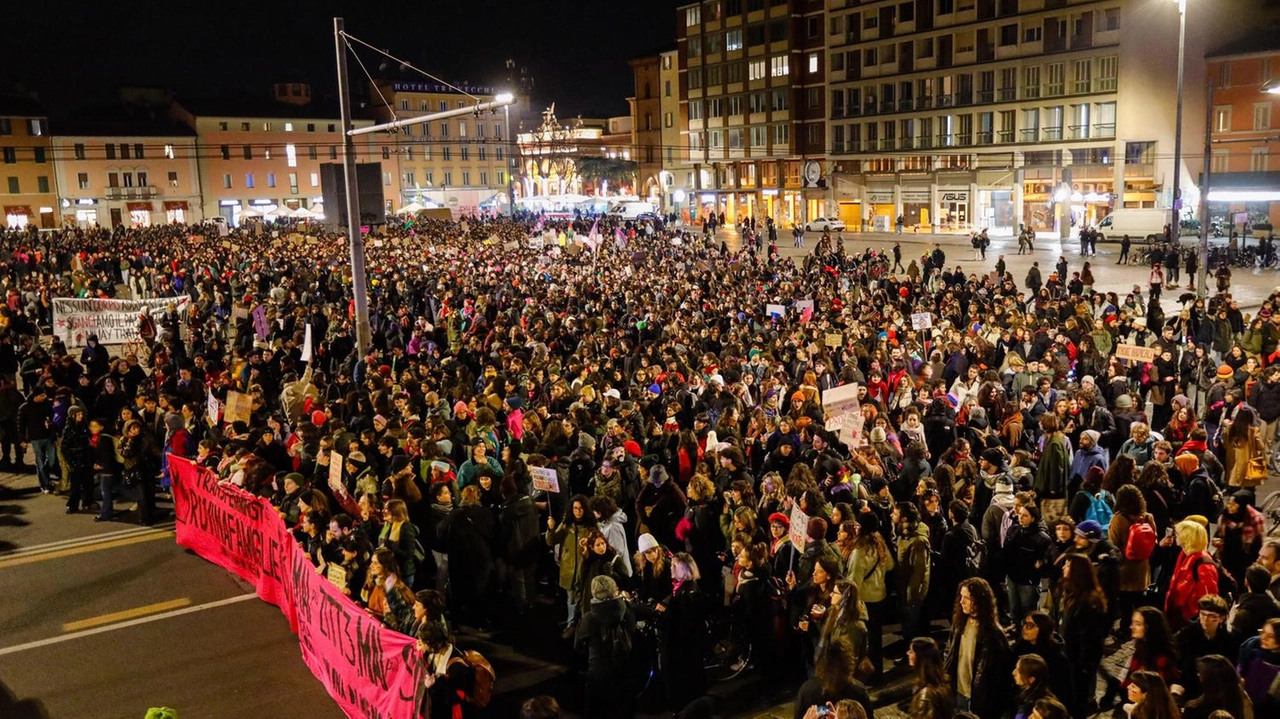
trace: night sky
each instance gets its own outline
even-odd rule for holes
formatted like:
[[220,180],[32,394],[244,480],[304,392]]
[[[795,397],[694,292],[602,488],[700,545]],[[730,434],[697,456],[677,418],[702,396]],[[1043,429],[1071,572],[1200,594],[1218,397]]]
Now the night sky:
[[[674,46],[675,8],[688,0],[490,0],[371,2],[316,0],[305,2],[224,0],[213,2],[158,2],[147,0],[125,3],[80,0],[8,3],[4,11],[8,34],[0,46],[0,90],[11,91],[16,83],[36,93],[52,113],[65,113],[83,105],[111,101],[118,86],[164,87],[184,96],[207,96],[230,91],[268,91],[273,81],[310,81],[320,95],[336,87],[331,18],[345,16],[348,32],[448,81],[501,84],[509,57],[535,77],[534,105],[556,102],[560,115],[626,114],[625,98],[634,91],[628,59]],[[375,77],[380,59],[366,49],[360,55]],[[361,71],[351,62],[353,78]]]

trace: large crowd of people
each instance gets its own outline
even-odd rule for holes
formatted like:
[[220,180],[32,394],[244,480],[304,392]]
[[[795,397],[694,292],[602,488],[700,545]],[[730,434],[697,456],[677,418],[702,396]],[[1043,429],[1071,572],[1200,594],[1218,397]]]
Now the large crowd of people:
[[[0,233],[0,463],[35,475],[43,492],[65,494],[68,514],[95,508],[94,520],[157,521],[170,455],[190,457],[228,483],[271,500],[312,560],[375,618],[419,640],[432,717],[471,716],[487,669],[455,643],[458,630],[509,628],[551,595],[562,605],[563,639],[582,651],[587,717],[630,717],[640,692],[688,718],[706,710],[711,660],[758,679],[751,690],[795,690],[797,717],[874,717],[868,690],[910,676],[909,716],[1060,719],[1126,711],[1134,719],[1249,719],[1280,715],[1280,540],[1269,538],[1255,489],[1267,479],[1280,411],[1280,290],[1250,318],[1226,291],[1204,299],[1162,297],[1159,283],[1124,294],[1095,292],[1088,263],[1071,275],[1063,257],[1043,284],[1037,264],[1021,285],[998,259],[994,272],[967,272],[938,245],[920,256],[860,251],[826,236],[799,261],[780,256],[775,232],[744,225],[742,249],[733,251],[706,226],[524,217],[413,221],[377,229],[367,240],[373,348],[358,351],[345,238],[317,228],[270,227],[260,232],[183,226]],[[175,298],[165,311],[138,317],[138,343],[67,347],[54,330],[53,297]],[[249,421],[210,421],[206,406],[233,391],[252,395]],[[857,409],[835,416],[823,393],[856,382]],[[1103,657],[1131,646],[1133,656],[1119,675],[1105,673]],[[1121,344],[1154,348],[1152,362],[1116,358]],[[310,362],[301,361],[307,326],[315,342]]]

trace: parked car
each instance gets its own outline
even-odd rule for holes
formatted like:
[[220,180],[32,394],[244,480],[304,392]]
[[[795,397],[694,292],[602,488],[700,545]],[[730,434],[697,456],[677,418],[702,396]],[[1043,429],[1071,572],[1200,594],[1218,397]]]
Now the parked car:
[[846,224],[838,218],[826,218],[818,217],[805,224],[805,230],[809,232],[817,231],[821,232],[826,231],[846,231]]

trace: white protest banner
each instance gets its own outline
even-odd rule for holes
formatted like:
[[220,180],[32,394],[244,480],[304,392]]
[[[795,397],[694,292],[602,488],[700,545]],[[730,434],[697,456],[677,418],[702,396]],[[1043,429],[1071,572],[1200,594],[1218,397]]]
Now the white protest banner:
[[531,236],[528,241],[528,246],[533,249],[542,249],[545,244],[545,239],[541,236]]
[[855,411],[860,411],[860,404],[858,400],[858,383],[852,383],[825,390],[822,394],[822,404],[827,416],[836,416]]
[[210,426],[216,426],[218,423],[220,410],[220,406],[219,402],[214,394],[210,391],[207,401],[207,412]]
[[766,314],[770,317],[775,317],[780,319],[784,317],[786,313],[786,309],[785,305],[779,304],[766,304]]
[[187,316],[190,303],[190,297],[176,297],[140,300],[53,298],[54,331],[68,347],[85,347],[89,335],[96,335],[100,345],[117,345],[139,341],[139,317],[144,311],[156,318],[163,314],[171,303],[175,305],[179,318]]
[[797,312],[802,314],[807,310],[811,313],[814,311],[815,307],[814,301],[810,299],[799,300],[794,303],[794,307]]
[[559,493],[558,476],[554,468],[529,467],[532,477],[532,485],[534,489],[547,492]]
[[911,315],[912,328],[916,330],[927,329],[932,328],[932,317],[931,313],[924,312],[926,313],[915,313]]
[[803,551],[808,540],[807,533],[807,528],[810,517],[800,509],[798,502],[793,505],[790,517],[790,525],[789,529],[791,542],[798,551]]
[[310,323],[305,324],[305,333],[304,344],[301,353],[301,362],[310,362],[312,358],[313,350],[312,327]]

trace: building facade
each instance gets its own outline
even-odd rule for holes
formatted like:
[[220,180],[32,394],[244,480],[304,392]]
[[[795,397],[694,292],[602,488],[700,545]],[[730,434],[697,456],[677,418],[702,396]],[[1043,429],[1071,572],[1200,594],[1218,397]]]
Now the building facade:
[[[1186,207],[1196,203],[1194,177],[1200,166],[1197,140],[1203,131],[1204,95],[1190,83],[1184,101],[1183,162],[1174,168],[1178,17],[1177,3],[1098,0],[925,0],[914,2],[829,0],[826,28],[829,81],[832,198],[846,223],[888,231],[901,217],[909,230],[958,231],[982,228],[1008,233],[1023,225],[1065,236],[1075,227],[1096,223],[1115,208],[1171,208],[1173,172],[1181,172]],[[1206,32],[1187,32],[1186,77],[1202,76]],[[1213,8],[1192,2],[1188,11],[1188,28],[1204,27]]]
[[[219,215],[238,226],[244,217],[269,215],[278,208],[306,209],[323,214],[321,166],[326,163],[342,163],[343,138],[337,106],[312,101],[308,86],[295,83],[275,87],[275,97],[263,99],[175,100],[170,111],[172,118],[195,130],[204,218]],[[371,134],[356,137],[357,163],[382,163],[383,202],[390,213],[401,190],[391,157],[395,147],[394,136]],[[353,121],[355,127],[370,126],[373,121],[365,119]]]
[[1258,34],[1226,50],[1212,53],[1207,62],[1206,85],[1212,88],[1211,151],[1210,174],[1208,183],[1209,221],[1242,233],[1259,225],[1276,225],[1280,220],[1280,153],[1271,148],[1280,130],[1280,95],[1269,92],[1280,85],[1280,43],[1272,32]]
[[[513,146],[509,113],[505,108],[407,126],[391,136],[389,154],[383,158],[385,167],[392,167],[400,188],[397,207],[416,201],[429,200],[463,213],[473,213],[482,208],[507,210],[510,191],[509,155]],[[456,88],[440,83],[396,80],[379,82],[373,87],[369,107],[379,123],[469,107],[493,101],[497,92],[488,86],[460,86]]]
[[660,110],[662,120],[661,133],[662,167],[660,174],[666,210],[676,213],[686,213],[688,208],[689,189],[685,182],[688,178],[687,154],[682,144],[687,133],[687,120],[681,100],[679,55],[677,49],[660,53],[659,79],[661,87]]
[[825,167],[826,130],[824,0],[706,0],[677,9],[677,51],[681,112],[684,122],[681,133],[686,168],[679,170],[673,186],[687,188],[690,215],[723,214],[727,221],[769,217],[788,226],[825,214],[827,202]]
[[56,171],[60,221],[63,227],[93,227],[146,226],[154,224],[198,222],[204,218],[195,132],[189,128],[169,121],[124,121],[103,118],[55,124],[52,145]]
[[22,228],[32,225],[42,229],[52,229],[58,226],[56,194],[56,169],[53,161],[48,120],[41,106],[33,99],[20,96],[0,96],[0,176],[0,206],[3,210],[5,227]]
[[634,96],[628,99],[631,109],[631,120],[633,139],[631,156],[637,164],[638,185],[636,193],[639,197],[661,206],[664,199],[663,167],[664,155],[662,139],[663,131],[661,69],[662,57],[655,54],[630,60],[634,82]]

